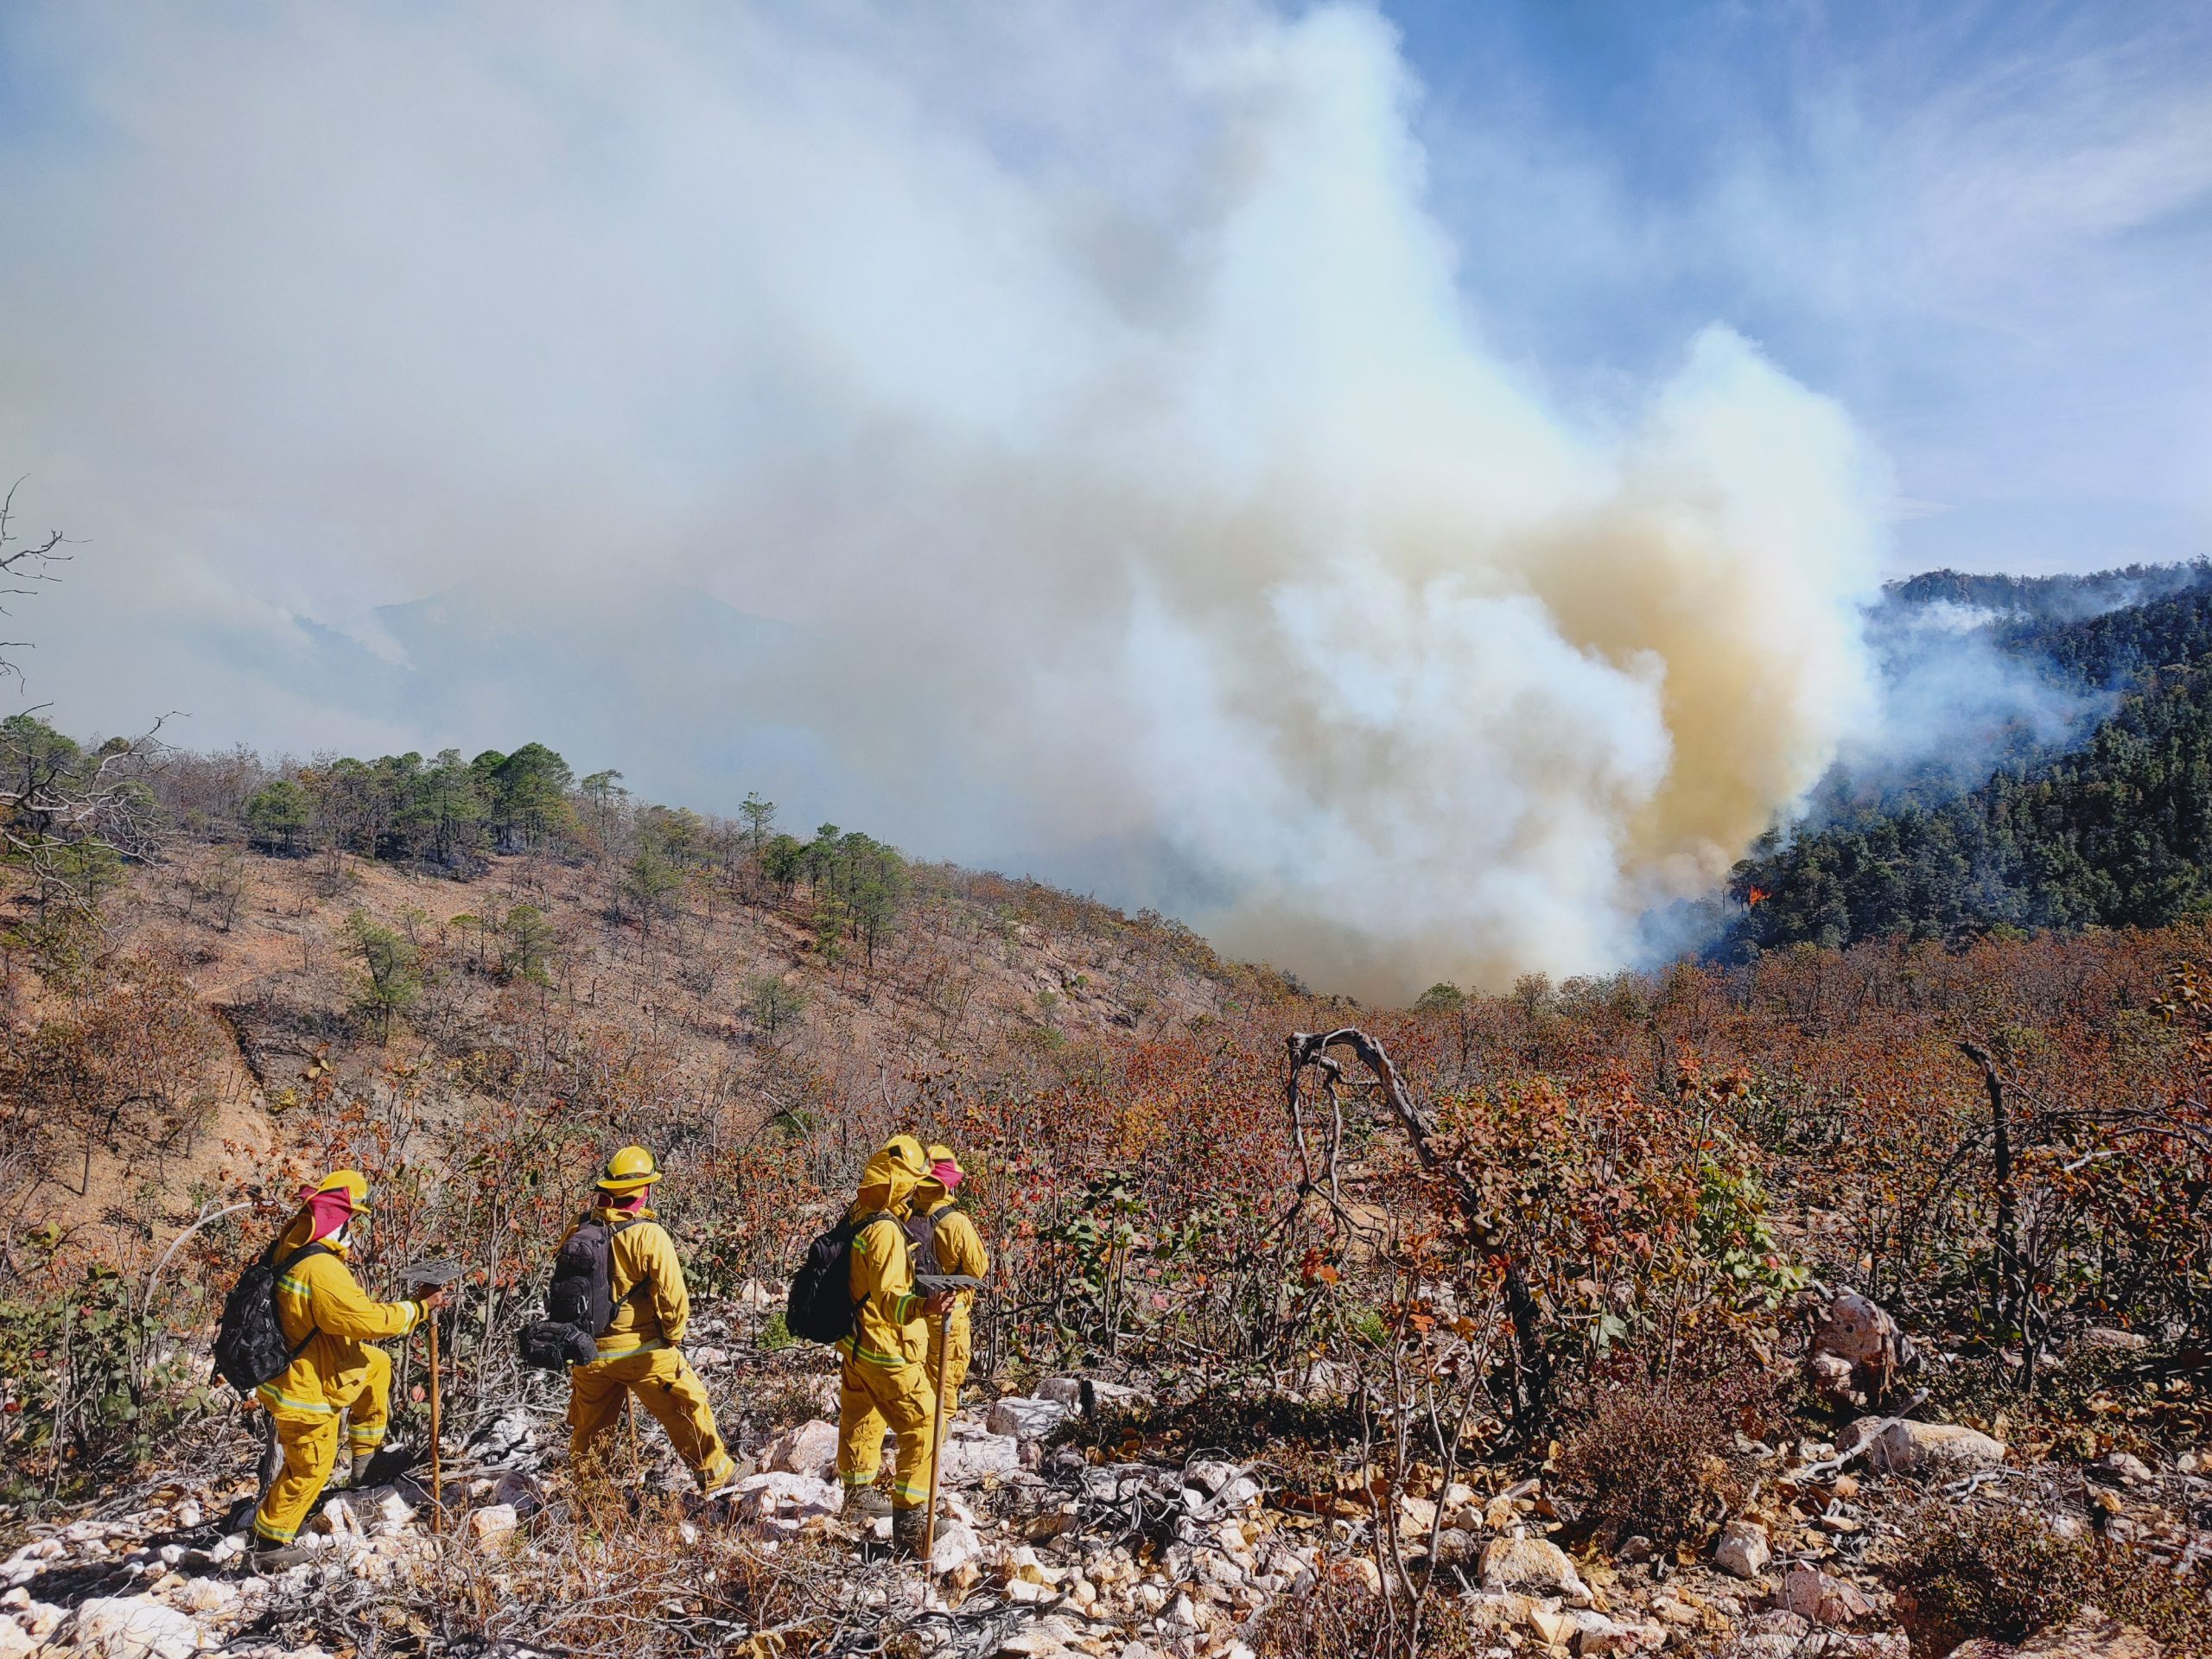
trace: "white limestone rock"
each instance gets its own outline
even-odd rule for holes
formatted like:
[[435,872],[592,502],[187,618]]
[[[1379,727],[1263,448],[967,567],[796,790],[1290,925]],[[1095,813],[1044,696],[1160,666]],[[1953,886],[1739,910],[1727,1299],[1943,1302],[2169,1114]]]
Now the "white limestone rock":
[[1541,1596],[1557,1595],[1576,1605],[1588,1606],[1592,1594],[1570,1557],[1547,1540],[1524,1536],[1495,1539],[1483,1551],[1480,1576],[1486,1589],[1513,1590]]
[[218,1578],[199,1578],[188,1581],[172,1594],[173,1604],[189,1613],[200,1616],[221,1615],[235,1606],[240,1598],[237,1586],[225,1580]]
[[760,1458],[763,1470],[827,1479],[836,1470],[839,1437],[834,1422],[814,1419],[782,1433],[768,1442]]
[[[1143,1391],[1129,1386],[1090,1379],[1094,1400],[1101,1409],[1130,1408],[1149,1404],[1151,1399]],[[1081,1411],[1084,1378],[1070,1376],[1046,1378],[1039,1387],[1039,1396],[1063,1404],[1073,1411]]]
[[1005,1478],[1020,1470],[1020,1441],[1013,1437],[984,1433],[949,1436],[941,1453],[941,1481],[947,1485],[971,1485],[988,1476]]
[[1878,1471],[1886,1473],[1963,1472],[2000,1466],[2007,1455],[2004,1443],[1965,1426],[1923,1422],[1903,1419],[1891,1419],[1884,1422],[1867,1445],[1867,1461]]
[[520,1517],[513,1505],[502,1503],[490,1505],[474,1511],[469,1516],[467,1525],[470,1535],[480,1546],[492,1547],[515,1532],[520,1523]]
[[982,1552],[982,1543],[975,1528],[964,1522],[940,1517],[931,1554],[931,1567],[938,1573],[953,1573],[978,1560]]
[[1713,1551],[1713,1564],[1720,1570],[1743,1580],[1758,1580],[1771,1559],[1770,1541],[1765,1527],[1755,1522],[1739,1519],[1726,1524]]
[[802,1520],[811,1516],[838,1514],[842,1506],[842,1492],[836,1484],[813,1476],[773,1469],[741,1478],[734,1488],[737,1509],[741,1517],[759,1521],[778,1518],[787,1521]]
[[1020,1440],[1037,1440],[1047,1438],[1072,1415],[1071,1408],[1061,1402],[1042,1397],[1009,1396],[993,1402],[987,1416],[988,1433]]
[[90,1659],[191,1659],[203,1643],[200,1629],[190,1616],[148,1596],[90,1599],[79,1608],[72,1630],[72,1640],[77,1650]]
[[1793,1566],[1783,1578],[1774,1599],[1777,1608],[1794,1614],[1815,1626],[1834,1627],[1853,1623],[1872,1611],[1872,1605],[1857,1587],[1802,1561]]

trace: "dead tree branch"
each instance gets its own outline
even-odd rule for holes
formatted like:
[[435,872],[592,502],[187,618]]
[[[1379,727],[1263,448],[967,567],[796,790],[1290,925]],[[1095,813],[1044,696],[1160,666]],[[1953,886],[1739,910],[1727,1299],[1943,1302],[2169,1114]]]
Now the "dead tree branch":
[[1305,1156],[1300,1084],[1306,1071],[1318,1071],[1331,1089],[1344,1081],[1343,1064],[1328,1052],[1332,1048],[1347,1048],[1370,1072],[1424,1169],[1445,1180],[1476,1242],[1491,1251],[1499,1263],[1507,1318],[1514,1336],[1515,1363],[1511,1398],[1515,1428],[1524,1437],[1534,1434],[1550,1401],[1551,1368],[1539,1330],[1540,1308],[1523,1269],[1484,1201],[1480,1186],[1462,1165],[1440,1147],[1433,1119],[1411,1098],[1398,1071],[1381,1044],[1358,1027],[1343,1027],[1325,1033],[1292,1033],[1287,1039],[1286,1105],[1302,1160]]

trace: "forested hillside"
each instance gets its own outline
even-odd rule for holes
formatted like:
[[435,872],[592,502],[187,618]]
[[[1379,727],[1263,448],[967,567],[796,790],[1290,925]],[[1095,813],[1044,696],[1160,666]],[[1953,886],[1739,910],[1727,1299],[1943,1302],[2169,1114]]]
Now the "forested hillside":
[[[1794,835],[1770,834],[1732,873],[1731,896],[1747,907],[1721,948],[1726,954],[1804,942],[1834,946],[1885,936],[1943,939],[1993,929],[2162,925],[2202,910],[2212,893],[2206,872],[2212,849],[2212,591],[2200,566],[2081,578],[1920,577],[1892,592],[1892,607],[1948,603],[1988,611],[1984,626],[2006,656],[2069,691],[2118,690],[2119,707],[2078,747],[1996,742],[1997,770],[1977,787],[1853,804],[1844,785],[1832,782],[1817,826]],[[2154,596],[2106,610],[2100,607],[2148,592]]]
[[1882,597],[1885,607],[1905,610],[1945,604],[1987,613],[2006,626],[2032,628],[2068,624],[2164,600],[2203,584],[2208,574],[2203,565],[2133,565],[2106,571],[2032,577],[1938,569],[1890,584]]

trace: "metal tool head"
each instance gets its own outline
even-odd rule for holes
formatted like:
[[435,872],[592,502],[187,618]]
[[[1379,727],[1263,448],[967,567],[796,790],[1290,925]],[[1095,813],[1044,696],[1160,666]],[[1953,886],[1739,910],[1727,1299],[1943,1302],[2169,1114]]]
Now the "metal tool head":
[[925,1296],[961,1290],[984,1291],[987,1287],[983,1281],[972,1275],[954,1274],[918,1274],[914,1276],[914,1282],[918,1292]]
[[400,1281],[410,1287],[433,1289],[442,1287],[461,1275],[466,1269],[461,1263],[451,1259],[435,1259],[409,1265],[399,1271]]

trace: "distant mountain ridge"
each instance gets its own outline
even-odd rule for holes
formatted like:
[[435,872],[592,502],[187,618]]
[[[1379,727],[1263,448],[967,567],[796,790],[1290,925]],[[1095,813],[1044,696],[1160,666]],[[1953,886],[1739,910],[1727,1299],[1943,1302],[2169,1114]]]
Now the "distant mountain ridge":
[[2212,582],[2212,564],[2198,563],[2157,566],[2132,565],[2102,572],[2031,577],[1937,569],[1885,585],[1884,605],[1901,608],[1944,604],[1992,613],[2009,624],[2067,623],[2155,601]]

